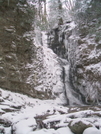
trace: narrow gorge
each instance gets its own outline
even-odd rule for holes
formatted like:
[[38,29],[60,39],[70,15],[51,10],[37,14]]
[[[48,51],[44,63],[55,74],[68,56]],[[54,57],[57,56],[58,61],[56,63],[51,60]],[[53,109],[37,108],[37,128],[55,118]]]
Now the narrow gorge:
[[[43,134],[62,134],[62,127],[67,134],[88,134],[83,132],[86,128],[91,127],[101,128],[101,91],[101,9],[100,11],[101,4],[101,0],[50,0],[0,0],[0,116],[0,133],[5,134],[41,134],[41,129]],[[20,128],[24,125],[25,130]]]

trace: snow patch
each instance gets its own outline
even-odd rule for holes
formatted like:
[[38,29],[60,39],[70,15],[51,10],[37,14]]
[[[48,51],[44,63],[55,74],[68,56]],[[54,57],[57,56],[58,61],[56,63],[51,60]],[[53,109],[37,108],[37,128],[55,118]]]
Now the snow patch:
[[83,133],[84,134],[101,134],[101,130],[97,130],[99,129],[92,127],[88,127],[90,128],[85,129]]

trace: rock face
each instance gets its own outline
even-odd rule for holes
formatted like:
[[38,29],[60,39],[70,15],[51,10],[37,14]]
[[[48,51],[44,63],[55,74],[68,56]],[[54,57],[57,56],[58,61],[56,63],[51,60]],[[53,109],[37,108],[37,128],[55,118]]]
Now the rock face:
[[25,0],[22,1],[18,0],[13,0],[9,1],[0,1],[0,87],[14,91],[25,92],[23,93],[28,93],[27,87],[29,89],[30,89],[28,84],[25,83],[26,79],[26,75],[28,75],[28,71],[26,70],[25,66],[27,62],[31,62],[31,58],[30,57],[31,55],[29,51],[31,51],[31,40],[27,40],[29,39],[25,37],[23,37],[26,31],[27,32],[31,30],[31,26],[32,14],[30,14],[31,10],[30,10],[29,6]]
[[[40,34],[42,33],[39,33],[35,32],[35,19],[36,15],[35,2],[34,5],[32,0],[32,2],[28,0],[13,0],[3,1],[1,0],[0,3],[0,87],[9,90],[22,93],[35,97],[39,98],[44,99],[54,98],[59,95],[64,96],[63,85],[62,72],[62,68],[59,62],[58,58],[49,48],[42,46],[42,40]],[[39,37],[41,41],[39,42]]]
[[49,46],[54,52],[55,53],[60,57],[62,58],[66,58],[67,57],[66,50],[64,45],[64,41],[65,35],[63,34],[65,34],[62,30],[63,27],[61,26],[59,27],[57,27],[51,30],[48,34],[48,44]]
[[93,104],[97,103],[101,101],[100,97],[101,95],[101,41],[100,37],[101,33],[101,27],[100,22],[101,24],[101,19],[100,15],[101,11],[99,9],[101,5],[101,3],[99,0],[95,1],[93,0],[89,1],[83,1],[84,3],[83,2],[84,5],[78,0],[76,4],[77,7],[74,20],[75,20],[76,26],[72,31],[72,35],[68,38],[69,42],[69,58],[71,66],[70,71],[70,75],[71,81],[74,87],[74,89],[82,95],[82,99],[85,103],[89,104]]
[[[100,17],[101,11],[100,12],[101,1],[99,0],[96,1],[92,0],[85,0],[83,1],[77,0],[75,4],[75,8],[73,12],[72,17],[73,21],[69,21],[62,26],[58,27],[60,28],[53,29],[53,32],[50,32],[50,44],[49,44],[55,53],[56,51],[57,55],[59,50],[60,56],[59,54],[60,57],[62,52],[66,55],[62,58],[67,58],[69,62],[70,66],[70,77],[71,85],[75,91],[76,92],[77,92],[79,97],[78,97],[83,103],[90,104],[95,104],[101,101],[101,38],[100,40],[101,32],[101,15]],[[65,46],[65,50],[61,49]]]

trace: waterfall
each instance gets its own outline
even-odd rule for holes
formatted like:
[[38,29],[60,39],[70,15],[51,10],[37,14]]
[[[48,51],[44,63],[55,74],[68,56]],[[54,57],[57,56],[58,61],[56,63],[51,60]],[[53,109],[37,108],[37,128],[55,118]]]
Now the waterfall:
[[69,68],[70,68],[69,64],[67,60],[65,60],[65,65],[63,65],[63,76],[64,86],[66,94],[67,100],[69,101],[69,105],[75,105],[79,104],[80,105],[81,104],[80,99],[80,97],[78,95],[73,89],[71,85],[71,83],[69,77]]
[[[41,32],[42,34],[42,41],[43,51],[45,47],[45,49],[44,56],[45,54],[48,59],[50,54],[52,57],[51,56],[51,60],[48,61],[46,66],[48,67],[47,70],[47,71],[50,70],[49,72],[52,72],[50,71],[54,70],[52,73],[54,77],[53,77],[51,82],[54,83],[53,87],[54,91],[58,93],[59,95],[58,94],[59,99],[63,101],[64,102],[66,103],[64,104],[73,105],[78,105],[82,104],[80,102],[80,98],[78,94],[74,91],[70,83],[71,83],[69,77],[69,68],[70,68],[69,64],[67,60],[63,58],[58,57],[60,56],[53,57],[52,55],[54,55],[50,52],[52,51],[52,49],[48,48],[47,39],[47,34],[45,32]],[[50,67],[52,66],[48,66],[48,64],[54,64],[54,66]],[[51,51],[48,51],[48,53],[45,51],[48,50],[48,49],[51,50]],[[45,63],[47,60],[45,57],[44,59]],[[65,97],[62,97],[61,99],[61,95],[63,95],[63,93]],[[57,68],[56,66],[58,65],[59,66],[61,67]],[[55,62],[57,62],[58,64],[56,65]],[[61,74],[62,72],[62,76],[61,78]],[[56,81],[58,82],[55,83],[55,81]],[[58,73],[56,72],[59,71]],[[59,59],[59,63],[58,62]],[[52,82],[53,80],[54,82]],[[60,63],[60,65],[59,64]]]

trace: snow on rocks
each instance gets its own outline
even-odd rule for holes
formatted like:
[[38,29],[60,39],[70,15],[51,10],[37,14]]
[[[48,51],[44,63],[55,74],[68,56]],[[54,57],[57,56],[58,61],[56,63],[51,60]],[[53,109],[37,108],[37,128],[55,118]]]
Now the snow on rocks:
[[26,134],[31,132],[35,130],[37,126],[36,122],[34,118],[27,118],[26,120],[26,118],[23,120],[21,120],[15,124],[14,124],[13,128],[14,126],[13,130],[14,129],[13,131],[16,131],[17,134]]
[[88,122],[89,121],[84,121],[84,119],[76,119],[72,121],[71,121],[68,126],[69,126],[69,127],[72,131],[73,132],[76,134],[82,134],[85,129],[89,127],[92,127],[93,126],[92,123]]
[[88,127],[90,128],[85,129],[83,133],[84,134],[101,134],[101,130],[96,129],[98,128],[92,127]]
[[61,133],[68,134],[73,134],[69,128],[67,127],[63,127],[65,128],[59,128],[58,130],[50,129],[46,130],[48,129],[44,129],[30,133],[31,134],[63,134]]
[[[0,96],[3,100],[5,100],[0,102],[0,112],[1,110],[0,117],[0,132],[4,134],[47,134],[45,133],[52,134],[62,134],[64,131],[64,134],[69,133],[67,134],[71,134],[76,133],[78,129],[77,130],[76,124],[81,124],[79,125],[82,129],[83,125],[91,125],[84,128],[85,129],[92,126],[95,127],[101,127],[101,107],[87,107],[89,106],[83,107],[85,106],[79,107],[68,107],[57,104],[58,103],[54,100],[44,100],[34,99],[25,95],[23,95],[0,89],[1,96],[0,94]],[[75,132],[73,130],[69,125],[70,123],[73,128],[75,124]],[[77,134],[81,132],[79,130]],[[5,112],[5,109],[9,109],[7,110]]]
[[[63,79],[62,74],[63,76],[63,69],[61,65],[60,64],[59,58],[49,47],[48,49],[47,42],[47,36],[45,32],[41,32],[40,28],[36,27],[34,33],[35,31],[35,37],[33,37],[33,43],[34,45],[32,46],[33,54],[32,58],[32,62],[30,65],[29,62],[26,66],[26,69],[30,70],[29,75],[26,81],[27,84],[31,84],[32,87],[34,87],[33,91],[32,91],[34,95],[36,98],[45,99],[51,99],[56,98],[58,102],[59,103],[66,104],[67,102],[66,100],[64,86]],[[35,57],[36,55],[36,59]]]

